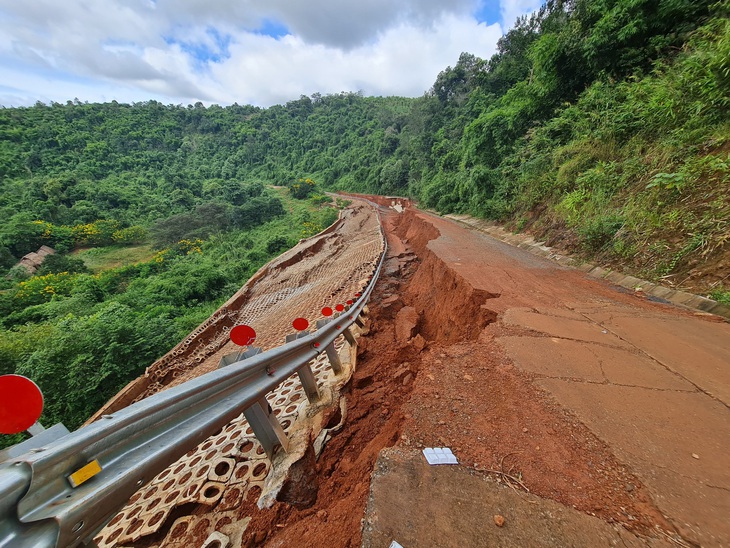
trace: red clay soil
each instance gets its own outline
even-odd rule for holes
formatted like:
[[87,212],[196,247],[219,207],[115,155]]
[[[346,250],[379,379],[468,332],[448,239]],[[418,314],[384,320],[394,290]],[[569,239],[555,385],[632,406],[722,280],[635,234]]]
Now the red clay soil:
[[255,501],[245,502],[240,516],[253,515],[243,539],[246,546],[361,546],[361,524],[369,492],[370,475],[381,448],[398,444],[413,447],[451,446],[461,463],[485,474],[494,469],[521,480],[531,492],[612,522],[619,522],[634,532],[650,535],[656,526],[672,530],[651,502],[645,488],[585,426],[532,384],[530,376],[514,367],[492,338],[506,333],[520,335],[520,328],[496,327],[497,311],[490,308],[491,293],[474,289],[427,249],[428,241],[438,236],[438,231],[409,210],[402,214],[383,212],[390,257],[370,304],[371,333],[360,340],[357,368],[347,394],[347,418],[345,426],[327,445],[308,480],[313,487],[318,482],[317,500],[308,509],[277,502],[270,510],[250,513]]

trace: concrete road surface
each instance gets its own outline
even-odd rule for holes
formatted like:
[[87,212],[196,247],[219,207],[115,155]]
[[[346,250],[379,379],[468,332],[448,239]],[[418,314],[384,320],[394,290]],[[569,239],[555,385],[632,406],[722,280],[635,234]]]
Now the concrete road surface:
[[[389,236],[413,244],[417,232],[433,226],[439,235],[429,240],[418,256],[439,267],[480,295],[489,295],[482,306],[497,314],[496,320],[485,327],[481,344],[495,344],[513,365],[530,377],[533,383],[589,428],[647,488],[653,504],[674,529],[675,545],[730,546],[730,324],[720,318],[654,302],[532,254],[453,221],[411,209],[402,214],[391,212]],[[443,493],[450,480],[431,478],[432,485],[423,492],[423,475],[436,475],[415,457],[405,459],[384,455],[381,459],[382,474],[374,475],[364,545],[382,546],[386,535],[410,538],[406,524],[388,523],[388,535],[384,534],[384,525],[396,511],[384,511],[392,498],[382,496],[390,466],[393,485],[413,480],[414,497],[444,497],[444,509],[454,502],[453,493]],[[485,545],[561,545],[534,537],[527,544],[517,536],[512,542],[485,535]],[[571,542],[553,527],[544,534],[555,534],[569,545],[594,545],[588,536],[581,542]],[[428,310],[419,310],[421,325],[428,325]],[[602,524],[592,532],[599,536],[612,532]],[[408,238],[404,238],[403,224],[408,224]],[[493,529],[493,524],[483,524],[485,531]]]

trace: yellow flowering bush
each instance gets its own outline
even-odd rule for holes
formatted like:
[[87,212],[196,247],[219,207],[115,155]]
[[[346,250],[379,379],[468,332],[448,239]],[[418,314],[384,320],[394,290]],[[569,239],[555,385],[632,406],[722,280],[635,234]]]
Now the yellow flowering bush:
[[313,190],[316,184],[312,179],[308,178],[301,178],[296,182],[290,183],[288,186],[290,192],[295,198],[299,199],[303,199],[307,197]]
[[25,281],[19,283],[13,298],[20,300],[25,305],[39,304],[51,300],[54,295],[68,295],[73,287],[74,280],[76,276],[63,271],[62,273],[35,276]]
[[98,220],[91,223],[72,225],[74,226],[58,225],[41,220],[37,220],[32,222],[45,244],[68,251],[74,247],[85,246],[103,246],[115,243],[129,244],[144,241],[147,237],[147,232],[143,227],[135,226],[122,229],[118,221],[110,220]]
[[302,236],[304,238],[315,235],[323,230],[323,228],[321,224],[314,222],[305,222],[303,223]]
[[52,237],[54,230],[54,224],[41,220],[37,220],[32,222],[40,229],[41,235],[44,239],[49,239]]
[[113,235],[120,230],[119,222],[111,220],[98,220],[91,223],[75,225],[71,229],[74,243],[78,246],[99,246],[108,245],[114,242]]
[[202,254],[202,248],[203,240],[199,239],[191,240],[184,239],[179,241],[176,245],[177,250],[181,254],[190,255],[194,253]]
[[159,251],[153,256],[152,261],[157,264],[161,264],[177,256],[183,255],[202,254],[202,250],[203,240],[199,239],[192,240],[182,239],[170,248]]
[[72,228],[64,225],[55,225],[52,223],[41,220],[37,220],[32,222],[38,231],[43,243],[52,247],[60,251],[66,251],[73,248],[74,242],[72,232]]
[[115,243],[122,244],[136,244],[144,242],[148,236],[147,230],[140,226],[135,225],[130,227],[124,228],[113,232],[112,238]]

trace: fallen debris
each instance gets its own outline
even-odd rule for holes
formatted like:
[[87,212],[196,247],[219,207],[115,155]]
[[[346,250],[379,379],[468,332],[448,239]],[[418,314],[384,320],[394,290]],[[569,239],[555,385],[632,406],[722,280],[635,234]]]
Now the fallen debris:
[[435,448],[424,448],[423,453],[427,461],[430,465],[459,464],[451,449],[437,447]]

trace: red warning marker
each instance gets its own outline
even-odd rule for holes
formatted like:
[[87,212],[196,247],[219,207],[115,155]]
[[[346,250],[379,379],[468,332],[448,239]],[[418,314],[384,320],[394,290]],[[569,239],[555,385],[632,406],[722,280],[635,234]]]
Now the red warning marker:
[[347,300],[346,303],[347,305],[351,305],[355,302],[351,299],[349,300]]
[[292,326],[298,331],[302,331],[308,328],[309,324],[308,320],[304,318],[297,318],[292,322]]
[[362,293],[358,292],[356,294],[355,292],[355,297],[357,298],[361,297]]
[[0,434],[13,434],[25,431],[38,421],[43,409],[43,396],[38,386],[31,380],[23,376],[12,374],[0,376]]
[[326,317],[332,316],[333,315],[333,311],[332,308],[328,307],[324,307],[321,311],[322,315]]
[[340,304],[338,304],[335,306],[335,310],[339,312],[345,311],[344,310],[344,305]]
[[247,325],[237,325],[230,331],[230,338],[233,343],[239,346],[249,346],[256,340],[256,333],[254,329]]

